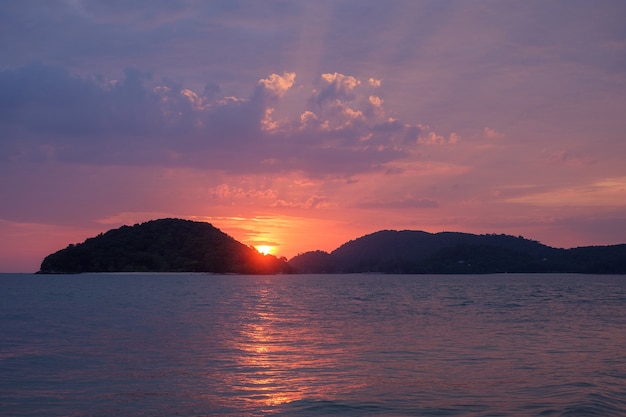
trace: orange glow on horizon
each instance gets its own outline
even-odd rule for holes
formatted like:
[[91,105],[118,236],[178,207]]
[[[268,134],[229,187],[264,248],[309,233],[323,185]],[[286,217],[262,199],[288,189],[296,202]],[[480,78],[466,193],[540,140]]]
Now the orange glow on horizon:
[[254,248],[262,254],[268,254],[289,259],[300,253],[315,250],[331,251],[345,242],[358,236],[354,230],[331,218],[317,218],[280,214],[269,215],[257,213],[247,216],[243,213],[238,216],[184,216],[192,220],[209,222],[237,240]]
[[267,245],[256,245],[255,248],[258,252],[264,255],[273,254],[275,253],[276,248],[275,246]]

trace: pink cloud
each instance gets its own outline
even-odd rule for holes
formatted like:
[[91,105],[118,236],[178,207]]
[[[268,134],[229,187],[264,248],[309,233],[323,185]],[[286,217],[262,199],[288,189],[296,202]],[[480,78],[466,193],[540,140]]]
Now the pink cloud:
[[294,71],[289,73],[285,72],[282,76],[277,74],[271,74],[267,79],[263,79],[259,80],[259,85],[263,86],[265,90],[269,92],[273,95],[280,98],[294,85],[296,75]]
[[421,198],[415,195],[410,195],[397,199],[366,199],[357,204],[357,207],[363,208],[378,209],[384,208],[399,209],[410,208],[429,209],[438,208],[439,204],[435,201],[430,199]]
[[500,139],[504,137],[504,134],[494,129],[488,127],[484,127],[484,134],[487,139]]
[[[51,160],[103,164],[182,166],[198,167],[209,163],[215,168],[241,173],[260,170],[309,170],[316,174],[352,173],[382,165],[410,150],[412,144],[403,138],[407,135],[419,135],[422,129],[418,126],[400,122],[387,117],[382,98],[372,94],[367,84],[354,77],[337,73],[323,75],[322,80],[327,85],[323,93],[312,91],[311,100],[327,103],[315,110],[304,109],[296,118],[276,117],[275,106],[288,94],[295,81],[296,73],[273,74],[260,80],[257,89],[248,97],[216,97],[212,94],[199,93],[179,85],[151,81],[149,75],[129,68],[123,81],[102,83],[93,78],[81,78],[48,66],[37,65],[12,71],[0,72],[0,84],[15,92],[11,104],[12,112],[4,115],[4,132],[8,138],[7,145],[14,155],[35,154],[40,149],[46,149],[41,155]],[[29,139],[25,142],[10,133],[12,129],[20,129]],[[335,165],[328,163],[330,155],[341,155],[342,163]],[[439,137],[429,132],[423,143],[432,143]]]

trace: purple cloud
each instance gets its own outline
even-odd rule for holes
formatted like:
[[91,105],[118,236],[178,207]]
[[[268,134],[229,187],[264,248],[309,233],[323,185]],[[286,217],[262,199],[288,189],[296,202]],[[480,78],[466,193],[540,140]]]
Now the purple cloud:
[[273,74],[259,80],[248,97],[218,97],[219,87],[212,83],[200,94],[170,81],[154,82],[150,74],[134,68],[126,68],[122,80],[111,80],[102,76],[80,77],[60,68],[41,64],[32,65],[0,72],[0,102],[4,111],[0,117],[5,149],[19,148],[28,153],[35,154],[45,148],[47,157],[60,161],[103,164],[183,166],[209,166],[231,172],[272,171],[302,171],[314,175],[349,175],[381,167],[388,162],[403,157],[417,144],[423,127],[405,124],[386,116],[382,99],[372,94],[372,86],[351,76],[335,73],[321,76],[327,86],[322,99],[319,91],[312,89],[310,100],[323,104],[315,112],[303,109],[300,115],[290,119],[272,120],[274,109],[295,85],[296,73]]
[[415,195],[408,195],[401,198],[381,199],[365,199],[358,203],[355,207],[370,209],[405,209],[409,208],[420,209],[429,209],[438,208],[439,204],[437,201],[425,198],[421,198]]

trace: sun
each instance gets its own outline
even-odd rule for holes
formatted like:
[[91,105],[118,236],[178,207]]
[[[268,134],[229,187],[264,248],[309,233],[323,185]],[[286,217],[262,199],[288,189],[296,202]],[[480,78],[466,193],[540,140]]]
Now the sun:
[[275,248],[275,246],[267,245],[256,245],[255,248],[257,251],[264,255],[272,254],[274,252]]

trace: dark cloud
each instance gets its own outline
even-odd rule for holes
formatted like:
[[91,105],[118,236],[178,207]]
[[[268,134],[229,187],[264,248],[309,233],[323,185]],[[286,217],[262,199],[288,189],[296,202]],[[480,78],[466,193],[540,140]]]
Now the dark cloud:
[[266,73],[281,69],[288,43],[292,42],[294,25],[286,25],[302,7],[293,3],[221,1],[202,2],[188,1],[137,1],[132,3],[100,1],[68,1],[54,0],[43,2],[25,0],[4,2],[0,6],[0,25],[2,32],[0,48],[3,52],[3,65],[15,67],[37,60],[70,68],[84,75],[94,72],[116,73],[122,68],[134,65],[158,69],[160,78],[170,75],[192,81],[197,90],[203,79],[219,78],[229,82],[236,89],[243,73],[252,78],[259,69]]
[[349,101],[356,98],[356,89],[360,86],[361,82],[353,76],[348,76],[337,73],[331,74],[323,74],[320,83],[319,91],[316,91],[311,100],[315,104],[322,105],[328,102],[343,101]]
[[15,69],[0,71],[0,131],[3,137],[3,146],[12,156],[28,154],[68,162],[100,164],[151,165],[210,167],[236,173],[283,171],[303,171],[315,176],[347,175],[379,168],[389,161],[406,156],[420,131],[419,127],[406,125],[385,116],[381,99],[370,95],[367,88],[360,89],[364,83],[354,77],[341,74],[323,74],[322,78],[327,86],[323,101],[319,92],[313,91],[311,100],[321,102],[332,100],[331,104],[320,106],[317,113],[306,111],[297,119],[277,122],[271,119],[273,109],[294,85],[296,73],[273,74],[259,81],[247,98],[219,97],[219,85],[211,83],[199,94],[172,80],[155,81],[151,74],[132,67],[126,68],[122,80],[113,80],[101,75],[86,77],[77,76],[63,68],[37,63]]
[[39,134],[45,134],[61,140],[85,135],[149,133],[160,130],[158,112],[158,97],[146,90],[143,85],[143,80],[150,77],[132,68],[125,69],[125,79],[120,82],[111,82],[104,86],[102,77],[84,78],[71,75],[67,70],[57,67],[40,64],[32,64],[21,68],[0,72],[0,105],[3,110],[0,119],[6,125],[15,124]]

